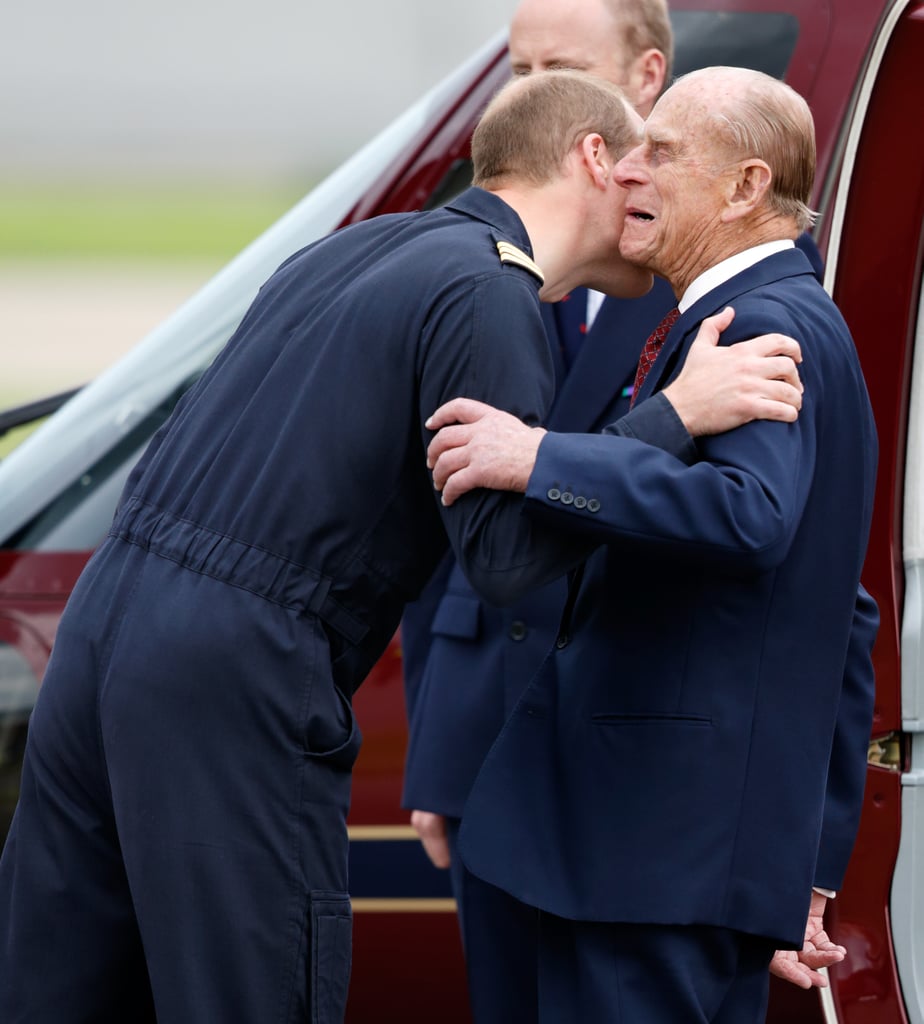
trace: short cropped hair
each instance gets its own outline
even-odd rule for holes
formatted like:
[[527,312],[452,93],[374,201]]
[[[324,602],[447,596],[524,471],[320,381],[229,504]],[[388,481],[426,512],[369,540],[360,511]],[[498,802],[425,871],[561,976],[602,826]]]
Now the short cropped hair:
[[673,34],[666,0],[605,0],[606,5],[619,25],[624,40],[625,52],[630,61],[650,49],[658,49],[665,57],[664,89],[668,88],[671,80],[674,53]]
[[513,79],[493,98],[475,130],[471,145],[475,186],[496,188],[512,184],[545,185],[557,177],[574,146],[589,133],[599,133],[614,159],[618,159],[639,141],[631,110],[621,89],[605,80],[580,72],[561,69],[541,72]]
[[[813,118],[805,100],[787,84],[761,72],[744,69],[721,69],[732,72],[740,82],[721,108],[714,111],[714,121],[718,136],[738,160],[753,157],[763,160],[770,168],[772,177],[768,201],[775,212],[794,220],[800,231],[810,229],[817,215],[809,206],[816,171],[816,144]],[[693,71],[689,77],[702,73]]]

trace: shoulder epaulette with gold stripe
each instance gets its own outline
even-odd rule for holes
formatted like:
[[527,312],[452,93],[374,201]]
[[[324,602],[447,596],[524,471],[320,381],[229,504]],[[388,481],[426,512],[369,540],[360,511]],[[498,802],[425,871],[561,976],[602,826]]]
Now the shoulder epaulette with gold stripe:
[[521,267],[531,273],[539,280],[540,284],[544,284],[544,277],[543,273],[537,264],[524,252],[511,243],[504,241],[497,241],[496,246],[502,263],[509,263]]

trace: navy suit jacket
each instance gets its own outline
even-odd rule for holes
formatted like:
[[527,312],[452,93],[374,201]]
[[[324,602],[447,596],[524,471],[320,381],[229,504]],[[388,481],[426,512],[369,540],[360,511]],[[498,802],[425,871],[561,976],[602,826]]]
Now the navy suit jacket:
[[[678,372],[701,319],[732,303],[737,317],[722,339],[726,344],[772,330],[798,336],[803,349],[804,407],[795,424],[755,422],[723,435],[700,439],[701,459],[690,465],[630,437],[548,434],[543,440],[526,498],[530,515],[609,542],[590,558],[569,625],[510,716],[476,780],[463,816],[459,847],[468,869],[527,903],[573,919],[726,926],[767,936],[780,945],[801,946],[811,886],[839,887],[859,810],[873,698],[867,663],[876,614],[858,584],[871,517],[876,459],[876,429],[849,330],[799,251],[787,251],[766,259],[707,294],[679,319],[641,393],[641,402]],[[587,504],[559,500],[565,491],[588,498]]]
[[[500,608],[482,599],[450,555],[420,600],[406,609],[402,624],[402,643],[409,726],[403,806],[460,817],[473,782],[490,747],[526,685],[554,641],[568,589],[565,577],[535,591],[511,606]],[[542,312],[555,366],[557,396],[547,422],[551,430],[596,432],[627,413],[639,355],[644,341],[675,301],[670,285],[658,278],[648,295],[632,300],[605,298],[572,366],[566,374],[561,354],[557,306],[543,303]]]

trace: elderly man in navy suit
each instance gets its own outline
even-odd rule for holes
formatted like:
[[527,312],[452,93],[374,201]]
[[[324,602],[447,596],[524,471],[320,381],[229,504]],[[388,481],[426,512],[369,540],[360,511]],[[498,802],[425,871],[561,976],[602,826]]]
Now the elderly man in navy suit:
[[[531,942],[524,934],[535,918],[504,893],[470,875],[453,851],[464,804],[481,764],[514,705],[554,641],[567,593],[567,579],[560,579],[503,608],[491,603],[472,586],[461,567],[448,556],[420,599],[405,610],[401,633],[409,727],[403,800],[434,864],[449,868],[468,969],[470,999],[476,1019],[506,1021],[521,1013],[530,996]],[[637,112],[645,118],[671,77],[673,41],[666,0],[520,0],[510,24],[509,59],[515,76],[556,68],[577,68],[621,85]],[[658,277],[647,295],[634,299],[609,296],[583,288],[574,289],[563,301],[542,306],[555,372],[556,396],[545,425],[555,431],[597,432],[629,410],[639,355],[645,339],[675,302],[669,283]],[[820,266],[820,258],[809,236],[798,241]],[[503,992],[511,993],[511,1006],[498,1000]]]
[[669,279],[679,302],[645,346],[636,380],[637,410],[671,387],[701,320],[730,305],[736,313],[722,343],[770,330],[798,333],[803,349],[804,408],[793,424],[755,422],[672,455],[624,436],[549,434],[462,399],[439,411],[430,426],[450,424],[429,447],[435,482],[449,505],[470,488],[488,486],[525,492],[525,508],[534,521],[604,541],[569,594],[555,648],[520,700],[482,768],[464,811],[458,847],[468,869],[538,913],[538,1021],[755,1024],[763,1019],[773,950],[799,950],[807,938],[831,946],[821,927],[825,895],[841,886],[859,818],[873,699],[869,654],[876,628],[876,608],[859,585],[871,516],[877,449],[872,413],[849,330],[792,241],[812,221],[808,203],[814,175],[814,131],[808,107],[789,87],[757,72],[715,67],[686,76],[663,95],[646,124],[644,142],[616,167],[628,197],[621,253]]
[[[472,141],[478,184],[443,210],[379,218],[344,229],[292,256],[266,283],[229,343],[154,438],[130,477],[108,536],[86,568],[65,611],[29,729],[20,800],[0,864],[0,1019],[6,1024],[159,1020],[160,1024],[342,1021],[349,977],[351,936],[346,824],[352,765],[361,742],[350,700],[396,628],[404,603],[418,591],[449,544],[474,580],[494,601],[508,601],[558,575],[594,544],[523,520],[519,497],[475,494],[450,516],[438,506],[424,463],[426,413],[451,396],[471,390],[538,423],[551,400],[553,384],[539,298],[556,299],[581,282],[632,294],[647,289],[650,275],[618,258],[625,197],[613,179],[614,162],[638,141],[639,119],[616,89],[588,76],[555,74],[515,84],[492,103]],[[660,419],[691,422],[690,405],[676,394],[650,417],[643,407],[626,417],[626,428],[658,437]],[[774,380],[783,419],[796,416],[800,389]],[[732,350],[707,345],[699,352],[711,366]],[[795,367],[785,358],[767,360],[771,379]],[[798,352],[796,344],[779,338],[763,342],[771,351]]]

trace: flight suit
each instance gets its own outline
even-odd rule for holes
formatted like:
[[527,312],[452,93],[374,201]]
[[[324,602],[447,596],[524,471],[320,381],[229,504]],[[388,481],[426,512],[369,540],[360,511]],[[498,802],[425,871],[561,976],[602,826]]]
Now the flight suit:
[[478,398],[537,423],[551,403],[553,381],[529,240],[515,211],[494,195],[472,188],[445,209],[382,217],[346,228],[292,256],[266,283],[228,344],[152,441],[127,484],[108,537],[89,563],[66,608],[30,728],[19,808],[0,864],[0,1017],[4,1023],[143,1020],[155,1012],[160,1024],[342,1020],[349,976],[351,925],[346,863],[350,771],[361,742],[350,699],[397,628],[403,606],[428,579],[450,540],[457,560],[478,590],[500,605],[563,574],[592,547],[521,518],[521,496],[478,491],[444,510],[425,467],[426,416],[456,394]]

